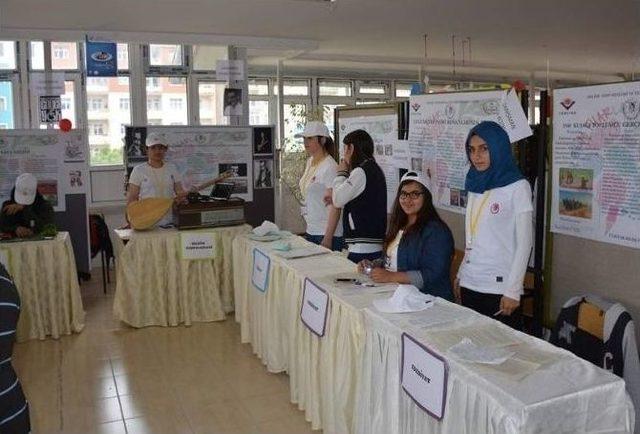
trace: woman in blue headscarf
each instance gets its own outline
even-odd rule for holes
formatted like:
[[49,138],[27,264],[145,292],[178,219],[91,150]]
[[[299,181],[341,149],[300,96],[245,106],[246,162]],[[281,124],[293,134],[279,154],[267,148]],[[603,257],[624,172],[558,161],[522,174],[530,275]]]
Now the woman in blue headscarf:
[[471,165],[466,177],[465,189],[468,195],[465,224],[465,254],[454,285],[454,294],[462,304],[483,314],[497,319],[515,328],[521,328],[520,297],[522,293],[523,283],[532,244],[532,198],[531,187],[518,168],[512,155],[509,137],[503,128],[495,122],[485,121],[474,127],[468,135],[465,148]]

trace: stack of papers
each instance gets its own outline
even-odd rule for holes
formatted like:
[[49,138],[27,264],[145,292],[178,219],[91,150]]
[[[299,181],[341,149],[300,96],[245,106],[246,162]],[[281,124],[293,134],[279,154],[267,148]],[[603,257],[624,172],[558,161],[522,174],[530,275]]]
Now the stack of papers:
[[309,246],[311,247],[296,248],[286,251],[277,251],[276,254],[286,259],[304,258],[307,257],[319,255],[327,254],[331,251],[317,246]]
[[451,347],[448,352],[455,357],[463,361],[477,363],[493,365],[500,365],[506,361],[516,353],[503,348],[489,347],[476,345],[472,340],[465,338],[457,344]]

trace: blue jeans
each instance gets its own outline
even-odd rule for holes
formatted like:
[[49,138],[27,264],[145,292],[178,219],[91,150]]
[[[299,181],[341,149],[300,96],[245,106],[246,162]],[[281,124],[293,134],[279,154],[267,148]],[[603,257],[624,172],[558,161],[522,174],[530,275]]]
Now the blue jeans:
[[368,253],[356,253],[350,252],[347,257],[349,260],[357,264],[361,261],[365,259],[372,261],[382,258],[382,251],[378,251],[380,252]]
[[[341,237],[335,237],[335,235],[332,239],[332,251],[341,251],[344,247],[344,239]],[[311,235],[305,232],[304,238],[308,241],[320,245],[324,237],[325,236],[319,235]]]

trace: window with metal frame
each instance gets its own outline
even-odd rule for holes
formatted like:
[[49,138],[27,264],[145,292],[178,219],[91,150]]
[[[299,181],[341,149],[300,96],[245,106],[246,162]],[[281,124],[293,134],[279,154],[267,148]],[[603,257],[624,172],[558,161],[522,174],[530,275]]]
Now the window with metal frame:
[[16,45],[15,41],[0,41],[0,69],[7,70],[16,70]]

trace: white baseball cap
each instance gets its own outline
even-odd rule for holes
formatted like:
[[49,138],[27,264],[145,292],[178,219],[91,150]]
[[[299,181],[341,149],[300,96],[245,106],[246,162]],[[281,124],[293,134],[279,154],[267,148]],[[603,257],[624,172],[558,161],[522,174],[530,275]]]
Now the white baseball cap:
[[168,146],[164,137],[162,134],[155,132],[150,132],[146,137],[146,142],[145,140],[146,147],[150,147],[159,144],[166,146]]
[[316,136],[330,137],[329,131],[327,127],[324,123],[317,121],[311,121],[306,124],[304,129],[302,133],[295,134],[294,138],[318,137]]
[[403,175],[401,179],[401,183],[405,181],[412,181],[417,182],[424,186],[426,189],[430,191],[430,183],[424,175],[420,172],[413,171],[409,171]]
[[15,184],[15,188],[14,197],[16,203],[23,205],[30,205],[34,202],[37,190],[37,180],[33,174],[27,173],[23,173],[17,177]]
[[405,284],[400,284],[390,298],[379,299],[373,300],[373,305],[378,311],[386,313],[403,313],[420,311],[430,307],[435,299],[432,295],[421,293],[416,286]]

